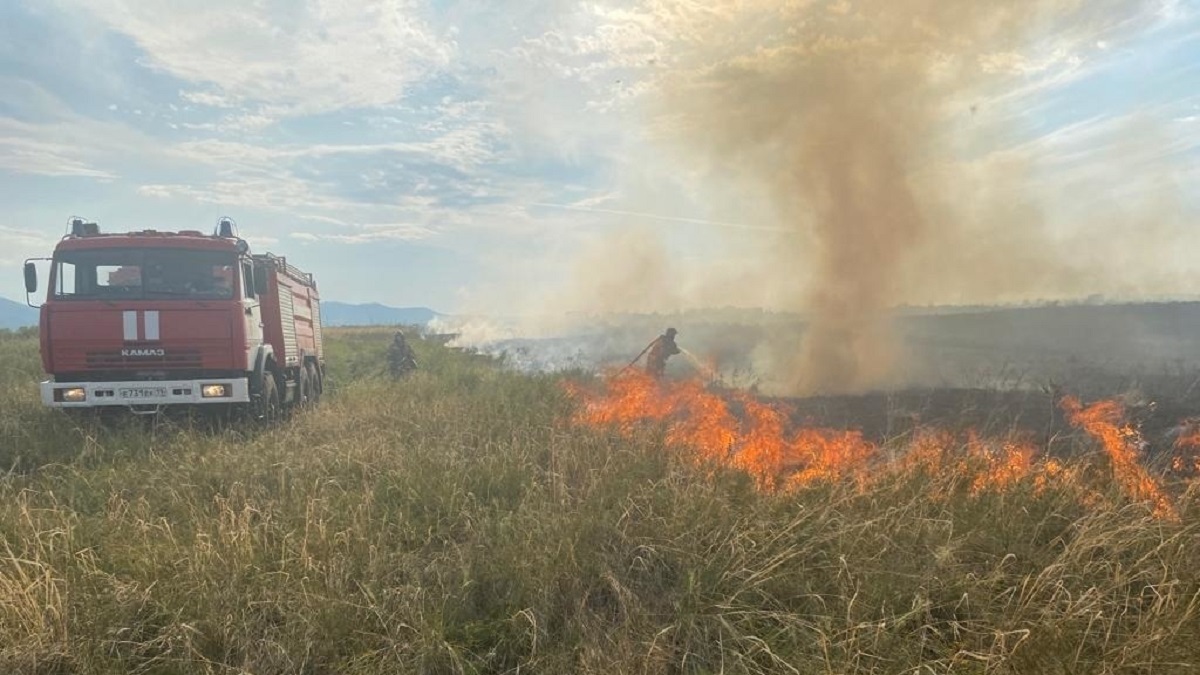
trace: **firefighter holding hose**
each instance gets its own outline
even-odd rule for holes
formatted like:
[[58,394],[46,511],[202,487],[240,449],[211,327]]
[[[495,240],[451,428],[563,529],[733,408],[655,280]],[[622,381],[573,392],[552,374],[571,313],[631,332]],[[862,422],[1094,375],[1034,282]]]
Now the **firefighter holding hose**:
[[667,361],[672,356],[682,352],[675,342],[676,328],[670,327],[650,344],[644,352],[646,356],[646,363],[645,368],[647,373],[656,379],[660,378],[664,375]]

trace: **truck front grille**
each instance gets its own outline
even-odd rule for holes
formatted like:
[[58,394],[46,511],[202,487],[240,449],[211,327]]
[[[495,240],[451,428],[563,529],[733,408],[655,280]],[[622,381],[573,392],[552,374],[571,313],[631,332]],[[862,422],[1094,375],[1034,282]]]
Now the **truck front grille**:
[[202,356],[200,350],[190,349],[177,349],[168,351],[163,355],[146,355],[128,356],[119,352],[89,352],[86,356],[86,368],[94,370],[104,370],[123,369],[139,370],[167,368],[171,369],[186,368],[199,368],[202,364]]

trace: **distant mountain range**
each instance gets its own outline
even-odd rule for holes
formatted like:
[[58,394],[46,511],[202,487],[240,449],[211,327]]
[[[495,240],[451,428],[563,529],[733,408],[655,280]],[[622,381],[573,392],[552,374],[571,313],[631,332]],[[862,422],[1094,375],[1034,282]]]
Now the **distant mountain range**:
[[22,303],[0,298],[0,329],[13,329],[36,325],[38,321],[38,311]]
[[[322,303],[322,316],[324,324],[330,326],[420,325],[426,325],[440,314],[431,309],[423,307],[395,308],[376,303],[364,304],[352,304],[329,301]],[[14,329],[26,326],[35,326],[38,321],[38,311],[22,303],[0,298],[0,329]]]

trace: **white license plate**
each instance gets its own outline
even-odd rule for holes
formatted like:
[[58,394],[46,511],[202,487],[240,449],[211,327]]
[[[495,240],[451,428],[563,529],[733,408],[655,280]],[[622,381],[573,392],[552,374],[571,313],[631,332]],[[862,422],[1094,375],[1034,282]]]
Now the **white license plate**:
[[157,398],[167,396],[166,388],[158,388],[148,387],[146,388],[127,388],[118,390],[121,398],[128,399]]

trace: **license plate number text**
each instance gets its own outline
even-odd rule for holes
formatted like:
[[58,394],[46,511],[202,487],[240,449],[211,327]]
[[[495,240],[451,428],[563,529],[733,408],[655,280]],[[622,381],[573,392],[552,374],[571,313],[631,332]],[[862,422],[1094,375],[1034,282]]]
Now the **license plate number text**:
[[138,399],[145,398],[166,397],[167,393],[166,388],[128,388],[119,390],[120,397],[126,399]]

